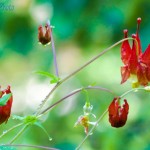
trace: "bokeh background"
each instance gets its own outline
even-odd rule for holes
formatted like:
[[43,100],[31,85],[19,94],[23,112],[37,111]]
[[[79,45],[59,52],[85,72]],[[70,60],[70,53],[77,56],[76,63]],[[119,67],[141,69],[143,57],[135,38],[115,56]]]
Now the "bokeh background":
[[[123,29],[129,28],[129,35],[136,32],[136,21],[137,17],[142,17],[142,22],[140,28],[140,34],[143,52],[150,42],[150,4],[149,0],[128,0],[124,1],[116,0],[34,0],[0,0],[0,84],[3,89],[10,85],[13,92],[14,100],[12,110],[12,115],[18,115],[23,116],[33,114],[37,109],[40,103],[54,85],[50,84],[49,79],[40,76],[34,73],[39,70],[47,71],[53,74],[55,73],[53,63],[53,59],[51,45],[45,47],[39,44],[37,37],[38,31],[37,29],[40,24],[45,25],[46,21],[50,18],[51,24],[56,27],[53,30],[60,77],[63,78],[90,59],[98,54],[103,50],[123,38]],[[108,121],[108,116],[105,116],[91,136],[86,141],[80,150],[150,150],[150,94],[145,92],[138,92],[132,93],[126,96],[130,106],[129,114],[127,123],[124,127],[117,129],[111,127]],[[25,144],[40,145],[58,148],[62,150],[74,150],[77,145],[82,141],[85,136],[84,129],[80,126],[74,129],[74,124],[77,120],[79,116],[83,114],[83,107],[86,98],[84,94],[80,93],[71,97],[52,110],[50,113],[42,118],[42,123],[53,140],[49,141],[46,134],[38,127],[32,126],[15,141],[14,144]],[[81,71],[58,88],[49,100],[47,106],[63,97],[73,90],[81,87],[85,87],[93,84],[112,90],[119,96],[131,88],[130,82],[120,85],[121,78],[120,73],[120,67],[122,63],[120,59],[120,44]],[[113,97],[111,94],[102,91],[90,90],[89,93],[90,101],[93,106],[93,112],[98,118],[108,107]],[[19,120],[13,120],[11,116],[7,124],[0,125],[0,133],[19,123]],[[20,129],[19,128],[7,135],[0,140],[0,144],[9,142]],[[97,120],[91,117],[92,122]],[[30,149],[28,148],[18,148],[21,149]]]

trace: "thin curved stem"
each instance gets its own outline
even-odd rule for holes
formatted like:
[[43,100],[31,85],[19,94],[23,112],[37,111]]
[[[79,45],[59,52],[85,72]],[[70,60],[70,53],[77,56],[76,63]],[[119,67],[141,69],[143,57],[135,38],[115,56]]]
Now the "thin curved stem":
[[9,143],[10,144],[11,144],[22,134],[29,125],[25,125],[16,135]]
[[121,43],[127,40],[133,39],[134,40],[133,38],[125,38],[117,42],[103,51],[98,54],[98,55],[94,57],[79,68],[67,76],[55,85],[51,91],[50,91],[46,97],[42,102],[39,109],[38,110],[36,114],[37,115],[39,115],[39,113],[42,108],[45,104],[50,96],[55,90],[56,88],[57,90],[57,86],[58,87],[67,80],[79,72],[87,66],[97,59],[101,56],[103,55],[110,50]]
[[9,133],[9,132],[22,125],[23,125],[23,123],[19,123],[21,124],[18,124],[14,126],[6,131],[5,131],[0,135],[0,139],[1,138],[5,135]]
[[81,92],[83,89],[90,90],[94,90],[95,89],[107,92],[112,94],[115,95],[112,91],[105,88],[100,87],[98,86],[94,86],[96,87],[88,86],[90,87],[80,88],[78,89],[71,92],[71,93],[64,97],[59,100],[44,110],[42,111],[38,117],[38,118],[42,116],[48,112],[57,105],[66,99],[76,94],[77,93]]
[[58,150],[60,149],[52,148],[44,146],[31,145],[23,144],[3,144],[5,145],[0,145],[1,146],[15,147],[26,147],[37,148],[41,149],[54,150]]
[[47,101],[50,96],[60,84],[60,82],[58,82],[52,89],[45,98],[40,105],[36,113],[34,114],[37,116],[38,116],[41,110]]
[[55,69],[56,75],[58,77],[59,77],[58,68],[57,62],[56,53],[54,42],[53,35],[52,33],[50,21],[49,20],[50,30],[51,30],[50,34],[52,47],[53,56]]
[[94,126],[93,126],[89,132],[78,146],[75,150],[79,150],[79,149],[90,135],[92,135],[92,134],[94,130],[98,125],[99,122],[101,121],[108,111],[108,110],[109,109],[105,110],[103,114],[99,117]]
[[119,44],[127,40],[132,39],[134,38],[125,38],[117,42],[111,46],[101,52],[96,56],[94,57],[82,66],[76,70],[66,77],[60,81],[62,83],[74,75],[87,66],[97,59],[104,54]]
[[128,94],[132,92],[137,92],[138,90],[142,90],[147,91],[143,88],[134,88],[136,89],[132,89],[128,91],[127,91],[120,96],[120,98],[122,98]]

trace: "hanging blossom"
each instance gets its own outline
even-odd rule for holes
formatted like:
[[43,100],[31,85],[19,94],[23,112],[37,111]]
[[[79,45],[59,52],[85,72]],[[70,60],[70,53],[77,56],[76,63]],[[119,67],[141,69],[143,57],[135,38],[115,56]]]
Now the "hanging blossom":
[[120,98],[114,98],[110,105],[108,109],[109,115],[109,121],[112,127],[114,127],[118,128],[124,126],[127,120],[128,113],[129,107],[129,106],[126,99],[125,98],[124,103],[122,107],[119,105],[120,101]]
[[10,89],[10,86],[8,86],[7,89],[1,91],[0,89],[0,98],[4,98],[2,97],[5,96],[7,94],[11,94],[10,98],[8,100],[5,105],[1,106],[0,107],[0,124],[4,123],[5,122],[6,124],[9,118],[11,113],[11,109],[13,100],[12,93]]
[[[137,29],[136,34],[133,34],[132,37],[134,39],[131,47],[128,41],[129,40],[127,40],[122,43],[121,50],[121,58],[124,65],[125,66],[121,67],[121,73],[122,79],[121,83],[123,83],[127,81],[130,77],[132,80],[132,87],[134,88],[140,86],[138,85],[147,86],[148,84],[149,81],[150,83],[150,43],[144,52],[142,52],[140,39],[139,34],[139,27],[141,22],[141,18],[137,18]],[[128,36],[128,29],[124,30],[124,37],[127,38]]]
[[88,134],[90,124],[91,125],[95,125],[96,122],[91,122],[90,119],[90,115],[91,115],[96,118],[97,117],[93,114],[91,112],[93,108],[92,104],[91,106],[89,102],[86,102],[84,106],[83,105],[83,109],[84,115],[80,115],[78,118],[77,122],[75,123],[74,127],[77,127],[79,125],[83,126],[86,134]]
[[49,44],[51,41],[51,28],[49,22],[50,21],[48,21],[45,26],[45,29],[41,24],[38,28],[38,38],[39,42],[43,45]]

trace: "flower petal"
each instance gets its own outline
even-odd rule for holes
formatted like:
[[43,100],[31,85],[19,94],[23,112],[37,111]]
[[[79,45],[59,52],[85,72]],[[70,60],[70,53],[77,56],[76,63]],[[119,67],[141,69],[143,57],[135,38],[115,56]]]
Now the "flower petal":
[[[137,70],[138,61],[137,48],[135,41],[133,39],[132,51],[130,59],[128,64],[129,68],[131,74],[136,74]],[[132,35],[132,37],[133,37],[133,36]]]
[[121,73],[122,79],[121,84],[125,82],[130,76],[130,72],[128,66],[124,66],[122,67],[121,68]]
[[147,66],[146,75],[148,81],[150,82],[150,66]]
[[[126,40],[122,43],[121,50],[121,58],[124,64],[126,65],[128,62],[131,55],[131,48],[129,44],[128,40]],[[125,36],[123,37],[127,38],[127,34],[128,30],[124,30],[124,34]]]
[[[4,122],[8,123],[7,122],[9,118],[11,113],[11,110],[13,98],[12,95],[8,101],[7,101],[6,105],[2,106],[0,106],[0,124],[4,123]],[[7,89],[2,91],[3,94],[7,93],[6,94],[12,93],[11,92],[10,87],[9,85]]]
[[148,69],[146,65],[141,63],[139,63],[137,67],[137,74],[138,82],[141,83],[139,84],[144,86],[148,85],[147,73],[147,69]]
[[143,54],[141,56],[141,61],[146,64],[149,65],[150,65],[150,43],[147,48]]
[[120,113],[121,115],[120,116],[121,120],[119,125],[121,126],[125,125],[127,118],[129,107],[129,106],[126,99],[125,98],[123,106],[120,111],[122,111]]

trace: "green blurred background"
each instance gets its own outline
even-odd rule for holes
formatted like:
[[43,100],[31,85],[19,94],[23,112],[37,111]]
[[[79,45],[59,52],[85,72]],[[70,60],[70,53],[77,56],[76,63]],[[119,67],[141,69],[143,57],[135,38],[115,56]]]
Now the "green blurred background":
[[[137,17],[142,17],[142,22],[140,28],[140,34],[143,51],[145,50],[150,41],[150,0],[127,0],[125,1],[115,0],[33,0],[0,0],[0,83],[3,89],[10,84],[13,92],[14,99],[12,111],[12,115],[28,115],[34,113],[53,85],[50,84],[48,79],[33,73],[38,70],[48,71],[54,74],[53,59],[51,45],[45,47],[39,44],[37,39],[38,31],[37,29],[40,24],[44,25],[49,18],[54,27],[53,32],[55,42],[60,77],[62,78],[66,76],[106,48],[123,38],[123,29],[129,28],[129,35],[136,32],[136,21]],[[117,129],[111,127],[108,121],[108,115],[103,119],[92,135],[86,140],[81,149],[84,150],[150,150],[150,93],[138,92],[140,93],[132,93],[126,96],[130,106],[129,114],[127,123],[124,127]],[[26,144],[41,145],[58,148],[62,150],[74,150],[83,139],[85,135],[83,127],[73,128],[74,124],[79,116],[83,114],[83,106],[85,102],[85,95],[81,93],[71,97],[52,110],[48,115],[42,118],[43,125],[54,140],[49,141],[45,133],[39,128],[35,126],[30,127],[27,131],[16,140],[13,144]],[[124,85],[120,85],[121,78],[120,73],[120,67],[122,63],[120,59],[120,45],[119,45],[87,67],[75,76],[67,81],[56,91],[47,104],[47,106],[63,97],[73,90],[84,86],[85,87],[94,83],[97,85],[113,90],[116,94],[120,95],[131,88],[130,81],[126,82]],[[111,94],[105,92],[89,90],[90,101],[93,106],[93,112],[98,118],[108,106],[113,98]],[[11,118],[6,125],[1,125],[0,133],[20,122]],[[16,134],[19,129],[17,129],[0,140],[0,144],[8,142]],[[91,122],[97,119],[91,118]],[[21,149],[30,149],[28,148],[18,148]]]

